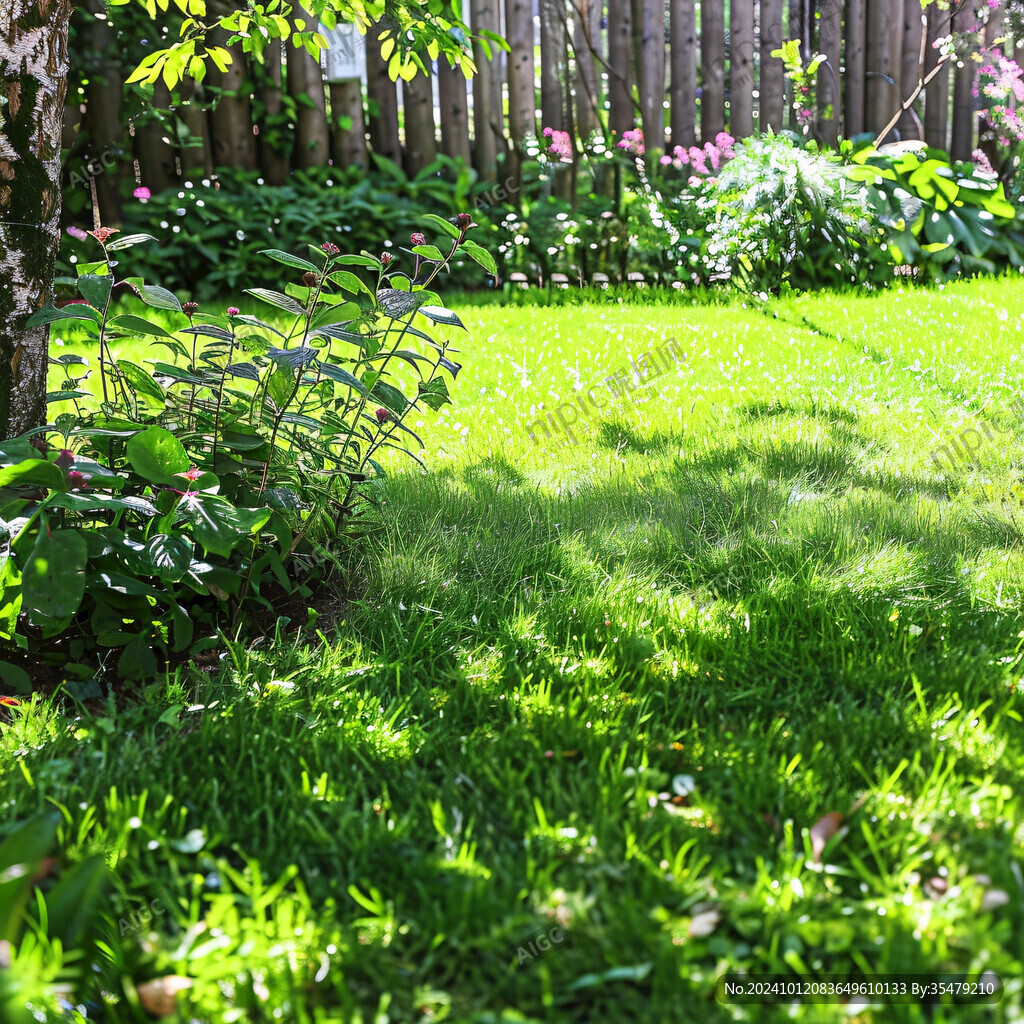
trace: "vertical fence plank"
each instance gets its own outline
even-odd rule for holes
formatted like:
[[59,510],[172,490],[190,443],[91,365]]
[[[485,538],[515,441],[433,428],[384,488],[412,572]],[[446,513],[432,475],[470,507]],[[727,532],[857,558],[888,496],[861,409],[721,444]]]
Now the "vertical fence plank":
[[636,119],[632,93],[633,76],[631,72],[632,40],[631,7],[630,0],[608,0],[608,70],[609,128],[614,141],[618,141],[624,131],[633,128]]
[[575,116],[579,137],[585,139],[592,133],[600,128],[598,80],[596,74],[594,53],[600,42],[600,0],[575,0],[572,10],[573,27],[572,42],[576,70],[575,79]]
[[770,128],[776,132],[782,129],[784,121],[784,102],[785,90],[784,65],[779,58],[771,56],[772,52],[781,48],[783,40],[782,25],[783,0],[761,0],[759,103],[758,129],[764,131]]
[[[882,130],[896,109],[896,96],[893,77],[892,30],[892,0],[868,0],[866,19],[866,130],[877,133]],[[884,141],[891,141],[891,136]]]
[[[696,85],[697,81],[696,60],[697,53],[695,0],[670,0],[670,120],[672,145],[688,148],[696,144]],[[781,0],[772,0],[780,4]]]
[[[926,87],[925,96],[924,138],[928,146],[944,150],[948,148],[949,62],[947,62]],[[949,16],[934,4],[929,4],[927,11],[927,43],[925,53],[925,77],[934,69],[938,62],[939,55],[933,44],[939,37],[945,34]]]
[[[437,158],[436,124],[434,114],[434,75],[417,73],[414,77],[402,83],[403,119],[405,134],[405,166],[407,174],[413,176]],[[430,68],[429,58],[424,55],[426,68]]]
[[367,91],[369,103],[369,132],[372,151],[400,164],[402,160],[402,150],[399,133],[397,90],[396,83],[389,78],[387,61],[382,57],[380,44],[377,40],[377,32],[373,31],[367,35]]
[[748,137],[754,133],[753,106],[754,76],[754,0],[731,0],[730,7],[729,82],[729,131],[736,138]]
[[701,142],[706,142],[714,139],[718,133],[724,130],[725,123],[724,104],[724,74],[725,52],[724,29],[724,0],[702,0],[700,21],[701,41]]
[[637,65],[641,120],[645,142],[645,148],[653,157],[662,154],[665,148],[665,115],[664,110],[665,88],[665,0],[637,0],[635,13],[639,13],[637,40]]
[[865,93],[866,89],[865,74],[866,69],[865,32],[866,0],[846,0],[845,55],[843,81],[845,121],[844,129],[846,137],[852,137],[865,131]]
[[[964,61],[962,66],[957,68],[954,74],[952,132],[950,155],[955,162],[969,159],[973,148],[973,134],[974,124],[972,88],[973,67],[970,61]],[[973,11],[968,7],[964,7],[955,14],[953,21],[954,32],[965,32],[974,20]]]
[[[903,8],[903,24],[900,84],[902,101],[907,101],[918,87],[923,75],[923,66],[921,60],[921,45],[924,38],[924,17],[920,0],[905,0]],[[924,139],[923,125],[916,109],[916,104],[904,112],[897,126],[901,139]]]
[[567,49],[565,0],[539,0],[541,57],[540,64],[542,126],[564,131],[569,126],[566,112],[567,72]]
[[506,0],[505,12],[506,24],[506,40],[511,48],[508,57],[509,80],[508,91],[509,128],[512,138],[514,155],[512,173],[516,183],[520,181],[524,138],[537,134],[534,76],[534,31],[532,15],[532,3],[528,0]]
[[450,157],[460,159],[468,165],[471,161],[469,130],[469,118],[466,80],[461,67],[449,65],[447,59],[440,55],[437,62],[438,68],[437,75],[438,81],[442,151]]
[[[482,45],[479,41],[474,43],[474,60],[477,66],[477,73],[472,80],[474,145],[473,150],[474,167],[482,179],[490,181],[496,174],[498,139],[504,130],[501,121],[501,86],[495,87],[496,80],[494,73],[497,54],[492,46],[492,59],[487,58]],[[471,17],[474,31],[486,30],[499,31],[498,7],[496,0],[471,0]]]
[[818,98],[818,131],[821,138],[830,145],[835,144],[839,135],[841,108],[840,63],[843,0],[820,0],[819,33],[819,51],[825,55],[826,60],[819,69],[817,82]]

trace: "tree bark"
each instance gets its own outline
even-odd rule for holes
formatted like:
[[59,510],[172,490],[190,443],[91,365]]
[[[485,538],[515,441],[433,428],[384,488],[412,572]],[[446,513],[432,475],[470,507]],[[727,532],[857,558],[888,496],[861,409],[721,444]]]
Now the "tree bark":
[[[905,0],[903,11],[903,29],[901,38],[900,94],[902,103],[915,91],[922,76],[921,59],[921,46],[923,34],[923,15],[920,0]],[[902,113],[897,126],[901,139],[923,139],[923,127],[920,119],[913,106]]]
[[714,140],[718,133],[722,132],[725,126],[724,103],[724,73],[725,55],[724,32],[724,0],[703,0],[701,7],[701,48],[702,70],[701,113],[701,141],[705,143]]
[[595,69],[594,50],[599,52],[600,38],[600,0],[575,0],[572,13],[573,23],[573,49],[576,66],[575,90],[576,94],[576,121],[579,138],[586,140],[591,133],[601,129],[598,82]]
[[50,297],[60,236],[59,219],[61,204],[61,132],[68,66],[68,27],[71,11],[71,0],[6,0],[0,15],[0,440],[16,436],[46,422],[47,326],[26,328],[25,320]]
[[295,150],[292,155],[293,165],[300,169],[327,166],[330,152],[330,137],[327,123],[325,89],[320,63],[301,46],[297,47],[289,42],[285,44],[287,89],[289,94],[296,102],[298,109]]
[[[137,130],[135,136],[142,183],[155,194],[171,187],[178,182],[176,149],[168,137],[168,130],[163,121],[151,113],[148,120]],[[168,111],[171,104],[170,91],[161,80],[154,84],[152,105],[155,110]],[[106,213],[101,204],[101,209],[106,223]]]
[[[897,107],[897,93],[892,80],[897,77],[892,49],[893,26],[892,21],[894,14],[891,0],[868,0],[866,22],[866,74],[866,127],[868,131],[879,132],[887,124]],[[891,135],[882,141],[892,141]],[[902,6],[899,13],[902,19]]]
[[819,50],[827,57],[827,62],[821,65],[817,77],[819,134],[823,141],[832,146],[836,144],[840,128],[841,95],[840,90],[840,54],[842,31],[842,0],[821,0],[819,8]]
[[213,171],[212,148],[207,113],[202,104],[203,92],[201,84],[192,79],[187,78],[182,80],[179,88],[183,102],[178,108],[178,115],[194,137],[201,140],[201,145],[183,147],[180,151],[182,174],[198,173],[209,174]]
[[[974,112],[973,108],[972,83],[974,70],[970,61],[965,59],[962,67],[958,67],[954,74],[954,87],[950,155],[953,161],[964,161],[970,159],[973,146]],[[974,20],[974,15],[970,8],[965,6],[953,17],[953,32],[965,32]]]
[[673,147],[680,146],[688,149],[696,144],[696,56],[697,52],[695,0],[670,0],[670,112],[671,140]]
[[736,139],[752,136],[754,132],[753,109],[754,65],[754,0],[731,0],[730,9],[729,89],[730,103],[729,130]]
[[567,65],[567,43],[564,0],[540,0],[539,6],[541,53],[541,95],[542,127],[549,127],[563,132],[569,127],[566,112],[566,90],[568,86]]

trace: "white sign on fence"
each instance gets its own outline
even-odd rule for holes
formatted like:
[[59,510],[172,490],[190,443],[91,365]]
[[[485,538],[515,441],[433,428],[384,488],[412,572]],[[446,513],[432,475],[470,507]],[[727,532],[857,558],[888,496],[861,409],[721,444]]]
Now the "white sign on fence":
[[329,47],[323,54],[324,78],[329,82],[338,82],[365,78],[365,59],[366,37],[359,32],[354,24],[339,22],[334,30],[328,30],[321,24],[318,29],[328,41]]

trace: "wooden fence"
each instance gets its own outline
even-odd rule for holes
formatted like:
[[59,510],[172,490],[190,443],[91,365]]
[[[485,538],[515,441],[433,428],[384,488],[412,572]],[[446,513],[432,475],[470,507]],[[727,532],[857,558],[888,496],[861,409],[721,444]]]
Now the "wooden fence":
[[[202,87],[189,83],[178,105],[158,85],[154,103],[173,108],[177,134],[152,124],[120,145],[119,84],[131,69],[112,63],[95,74],[81,96],[71,96],[67,128],[86,129],[78,160],[135,156],[141,183],[157,191],[199,171],[224,166],[258,169],[269,183],[284,183],[291,169],[333,164],[365,166],[368,150],[387,156],[414,174],[443,153],[471,162],[486,183],[515,176],[523,141],[549,126],[583,140],[596,130],[619,139],[625,130],[642,126],[648,152],[703,143],[725,129],[737,137],[793,126],[792,92],[779,59],[770,55],[788,39],[799,39],[805,59],[819,51],[828,59],[818,72],[813,131],[824,140],[882,130],[906,104],[889,138],[919,138],[966,160],[976,144],[978,128],[972,93],[973,64],[947,61],[916,100],[908,102],[937,63],[936,39],[971,28],[977,17],[972,6],[942,11],[932,2],[923,13],[919,0],[486,0],[484,0],[470,0],[469,20],[475,27],[499,32],[511,46],[490,60],[477,48],[478,74],[471,82],[446,63],[408,83],[392,82],[375,40],[358,37],[356,57],[366,62],[362,77],[327,83],[315,60],[288,45],[271,55],[255,86],[239,48],[226,75],[211,71]],[[978,32],[979,45],[996,37],[1003,13],[997,10]],[[282,135],[268,127],[280,122],[287,95],[293,97],[295,115]],[[91,31],[100,36],[111,28],[94,20]],[[179,144],[188,133],[201,144],[188,147]]]

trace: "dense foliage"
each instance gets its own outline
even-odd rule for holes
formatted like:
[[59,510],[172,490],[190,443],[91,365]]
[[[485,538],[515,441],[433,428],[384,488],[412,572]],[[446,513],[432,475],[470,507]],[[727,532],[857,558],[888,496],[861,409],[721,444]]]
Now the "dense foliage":
[[[255,286],[246,292],[277,310],[274,322],[238,312],[208,313],[139,278],[116,279],[117,256],[147,236],[112,238],[108,228],[89,233],[102,246],[102,259],[78,266],[78,301],[38,311],[32,322],[82,321],[97,345],[98,367],[87,367],[82,356],[57,356],[68,377],[63,388],[50,394],[50,403],[74,406],[44,427],[0,446],[0,639],[40,661],[78,662],[89,676],[101,652],[115,652],[118,673],[135,678],[153,676],[160,653],[195,651],[202,637],[236,624],[244,604],[270,606],[266,592],[308,595],[330,570],[385,473],[378,452],[423,446],[406,421],[412,414],[451,402],[444,374],[454,379],[460,368],[447,339],[423,328],[463,326],[428,288],[458,253],[494,270],[489,254],[466,237],[472,218],[461,214],[457,226],[434,215],[423,220],[439,233],[443,252],[418,231],[401,255],[345,255],[330,241],[300,256],[273,249],[263,253],[293,277],[282,292]],[[123,286],[164,315],[156,318],[119,311],[112,297]],[[139,337],[152,341],[153,355],[144,365],[113,355],[113,346]],[[419,381],[408,398],[396,385],[396,370],[411,366]],[[85,381],[98,368],[100,396],[92,398]]]

